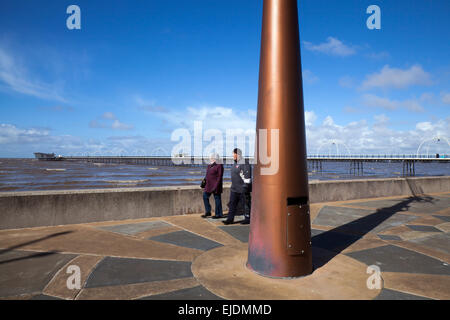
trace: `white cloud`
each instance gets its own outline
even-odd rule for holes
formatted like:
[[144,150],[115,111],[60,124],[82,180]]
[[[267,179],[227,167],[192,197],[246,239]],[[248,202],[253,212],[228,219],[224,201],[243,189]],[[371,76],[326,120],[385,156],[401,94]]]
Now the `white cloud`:
[[415,65],[408,69],[404,70],[396,68],[392,68],[387,65],[385,65],[380,72],[375,73],[368,75],[362,84],[361,89],[365,90],[373,88],[394,88],[401,89],[406,88],[413,85],[429,85],[432,83],[431,76],[428,72],[424,71],[420,65]]
[[[306,128],[307,145],[309,154],[314,154],[318,153],[329,154],[415,154],[422,141],[426,141],[436,136],[445,137],[450,140],[450,118],[444,119],[434,122],[423,122],[417,123],[413,129],[405,131],[399,130],[395,130],[389,127],[389,119],[386,115],[382,114],[374,117],[374,121],[373,125],[369,125],[365,120],[362,120],[341,125],[336,124],[332,117],[328,116],[322,124],[317,126],[310,126]],[[446,145],[446,140],[442,139],[442,143],[434,145],[429,151],[439,153],[445,153],[450,154],[450,146]]]
[[376,122],[374,122],[378,125],[384,125],[388,123],[390,119],[385,115],[383,114],[379,114],[381,115],[375,115],[374,118]]
[[371,59],[377,60],[386,59],[390,57],[390,54],[386,51],[381,51],[383,52],[376,53],[372,53],[366,54],[367,57]]
[[92,128],[110,129],[117,130],[130,130],[134,128],[134,126],[123,123],[119,121],[115,115],[111,112],[105,112],[102,116],[89,122],[89,127]]
[[116,116],[111,112],[105,112],[102,116],[103,119],[111,120],[115,120],[116,118]]
[[309,84],[313,84],[319,81],[319,78],[309,70],[305,69],[302,73],[303,80],[304,82]]
[[338,81],[339,85],[342,87],[347,88],[351,88],[355,87],[355,82],[353,78],[349,76],[342,76]]
[[441,92],[441,94],[442,102],[446,104],[450,104],[450,93],[446,92]]
[[0,124],[0,144],[13,144],[11,143],[22,144],[33,143],[33,142],[45,140],[49,137],[49,129],[43,128],[34,128],[22,129],[18,128],[14,125],[10,124]]
[[314,111],[305,111],[305,124],[306,126],[310,126],[314,125],[314,123],[317,119],[317,117]]
[[30,75],[24,66],[20,65],[13,57],[13,55],[9,53],[4,49],[0,47],[0,83],[10,90],[23,94],[32,96],[43,99],[64,102],[66,101],[57,88],[59,86],[54,83],[50,84],[38,79],[34,76]]
[[341,57],[353,55],[357,52],[356,51],[355,47],[353,47],[346,45],[341,41],[336,38],[332,37],[328,37],[326,42],[316,45],[309,42],[304,41],[305,48],[308,50],[327,54],[337,56],[343,56]]
[[366,106],[376,108],[381,108],[387,110],[396,110],[402,108],[406,109],[413,112],[423,112],[424,109],[418,100],[412,99],[401,101],[397,100],[393,100],[386,98],[380,97],[376,95],[372,94],[365,94],[362,96],[363,100],[363,104]]

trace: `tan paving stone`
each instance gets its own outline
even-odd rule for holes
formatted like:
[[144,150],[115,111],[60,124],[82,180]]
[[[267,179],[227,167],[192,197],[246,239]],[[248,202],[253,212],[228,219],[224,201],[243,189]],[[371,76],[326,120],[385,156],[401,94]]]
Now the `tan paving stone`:
[[450,208],[446,208],[446,209],[441,210],[434,213],[435,215],[450,216]]
[[310,221],[314,221],[315,217],[316,218],[320,211],[324,206],[324,204],[320,203],[318,204],[310,204]]
[[[77,257],[71,261],[61,269],[58,272],[55,276],[46,287],[43,291],[44,294],[61,298],[66,299],[73,300],[81,290],[93,269],[103,258],[102,256],[92,256],[85,255]],[[67,281],[71,274],[72,273],[67,273],[67,268],[72,265],[76,265],[80,268],[81,284],[81,289],[69,289],[67,286]]]
[[237,245],[241,242],[227,233],[218,228],[213,224],[200,217],[200,215],[191,215],[189,216],[177,216],[163,217],[164,221],[168,222],[175,225],[188,231],[209,239],[215,241],[224,245]]
[[394,235],[401,236],[401,234],[406,233],[411,231],[411,229],[403,225],[401,226],[399,226],[384,230],[378,234],[389,235]]
[[382,277],[384,281],[384,287],[390,289],[399,291],[410,294],[422,296],[434,299],[445,300],[450,300],[450,276],[433,275],[423,274],[400,273],[390,272],[382,272]]
[[[261,300],[274,299],[361,299],[373,299],[379,294],[380,290],[369,290],[366,285],[367,277],[367,266],[355,260],[344,255],[337,255],[324,266],[314,271],[312,275],[296,279],[277,279],[261,276],[246,268],[247,252],[246,246],[236,247],[237,248],[222,247],[209,251],[197,258],[194,262],[192,268],[193,273],[199,282],[207,289],[216,295],[228,299],[240,299],[244,300],[253,299]],[[315,254],[328,254],[323,250],[318,248]]]
[[435,226],[435,227],[444,232],[450,232],[450,222],[445,222],[447,223],[443,223],[436,225]]
[[378,238],[376,239],[369,239],[363,238],[354,243],[341,252],[346,253],[356,251],[364,250],[382,246],[385,246],[387,243],[387,241],[382,240]]
[[442,223],[442,220],[435,217],[429,216],[425,217],[421,217],[410,222],[407,224],[414,225],[420,225],[435,226]]
[[314,224],[313,225],[312,223],[311,228],[314,229],[320,230],[327,231],[334,229],[334,227],[329,226],[325,226]]
[[29,300],[35,295],[31,294],[25,294],[16,296],[1,297],[0,300]]
[[118,286],[110,286],[93,288],[83,289],[76,299],[79,300],[115,300],[136,299],[147,296],[165,293],[169,292],[198,286],[199,284],[195,278],[186,278],[182,279],[163,281],[142,283]]
[[184,229],[174,226],[170,226],[172,227],[166,227],[158,229],[155,229],[149,230],[135,234],[134,236],[138,238],[145,239],[163,234],[182,230]]
[[[203,251],[189,248],[184,248],[169,244],[148,240],[144,240],[140,239],[89,227],[76,226],[61,228],[48,228],[39,230],[13,231],[16,233],[6,232],[0,232],[0,246],[4,248],[21,246],[19,247],[24,250],[41,251],[54,251],[66,253],[72,253],[92,255],[123,257],[187,261],[191,261],[197,256],[204,252]],[[52,236],[56,231],[69,233],[56,236]]]
[[441,232],[430,232],[414,231],[410,229],[410,231],[408,232],[403,233],[399,236],[404,240],[409,240],[426,237],[438,234]]

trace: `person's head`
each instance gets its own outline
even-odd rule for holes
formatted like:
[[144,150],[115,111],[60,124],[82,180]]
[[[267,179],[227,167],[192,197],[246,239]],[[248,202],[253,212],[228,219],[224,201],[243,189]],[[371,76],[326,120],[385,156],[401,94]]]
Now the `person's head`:
[[240,160],[242,156],[242,152],[239,148],[235,148],[233,151],[233,159],[237,161],[239,161]]
[[210,163],[214,163],[215,162],[217,163],[219,160],[219,155],[216,153],[212,153],[210,156]]

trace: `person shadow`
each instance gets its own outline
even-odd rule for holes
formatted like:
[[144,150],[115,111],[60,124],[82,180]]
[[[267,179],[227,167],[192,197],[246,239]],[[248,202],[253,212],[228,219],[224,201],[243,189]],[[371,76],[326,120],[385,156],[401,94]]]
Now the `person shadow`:
[[433,203],[434,198],[426,195],[419,196],[414,195],[391,206],[378,209],[373,213],[342,225],[334,228],[328,231],[312,230],[312,247],[313,270],[316,270],[325,265],[336,256],[362,238],[378,226],[397,213],[407,211],[413,203],[418,203],[423,202]]

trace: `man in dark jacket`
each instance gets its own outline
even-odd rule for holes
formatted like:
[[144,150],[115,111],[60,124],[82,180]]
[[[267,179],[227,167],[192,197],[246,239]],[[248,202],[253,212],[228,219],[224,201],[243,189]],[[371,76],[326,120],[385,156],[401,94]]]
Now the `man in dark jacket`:
[[233,151],[234,165],[233,163],[231,170],[231,179],[232,183],[230,193],[229,211],[227,220],[222,222],[225,224],[232,224],[237,211],[238,205],[241,204],[244,206],[244,213],[245,219],[240,223],[245,224],[250,223],[250,208],[251,200],[250,196],[251,188],[251,165],[242,158],[242,151],[236,147]]

